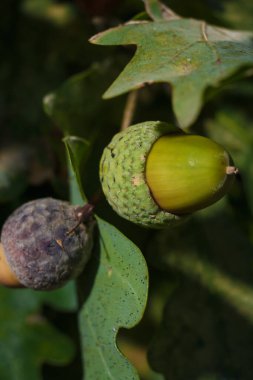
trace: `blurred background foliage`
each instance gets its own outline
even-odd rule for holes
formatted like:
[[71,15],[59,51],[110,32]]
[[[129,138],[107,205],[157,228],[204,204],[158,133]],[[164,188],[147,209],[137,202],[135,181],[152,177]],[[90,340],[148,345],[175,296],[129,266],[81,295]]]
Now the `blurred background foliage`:
[[[140,247],[148,262],[150,274],[150,292],[148,305],[143,320],[131,331],[122,330],[118,340],[119,346],[135,365],[142,380],[251,380],[253,371],[253,261],[252,257],[253,233],[253,106],[253,80],[250,71],[248,77],[238,81],[227,81],[221,91],[212,92],[198,119],[189,131],[207,135],[223,145],[231,154],[241,173],[228,197],[207,210],[198,213],[183,226],[169,231],[151,232],[132,225],[116,216],[104,201],[98,206],[97,213],[120,229]],[[104,101],[100,97],[135,52],[132,47],[102,47],[89,44],[88,39],[94,34],[128,20],[144,10],[141,0],[74,0],[2,0],[0,4],[0,183],[1,225],[15,207],[28,200],[46,196],[68,199],[68,177],[65,152],[61,137],[68,131],[93,142],[82,177],[86,193],[90,198],[99,187],[98,164],[103,147],[120,127],[126,96]],[[0,379],[21,380],[82,378],[80,343],[77,324],[77,303],[74,283],[51,294],[23,290],[19,291],[0,288],[0,350],[1,356]],[[193,2],[171,0],[168,4],[176,13],[233,29],[253,30],[253,6],[251,0],[197,0]],[[168,88],[160,83],[140,90],[133,123],[153,119],[174,122]]]

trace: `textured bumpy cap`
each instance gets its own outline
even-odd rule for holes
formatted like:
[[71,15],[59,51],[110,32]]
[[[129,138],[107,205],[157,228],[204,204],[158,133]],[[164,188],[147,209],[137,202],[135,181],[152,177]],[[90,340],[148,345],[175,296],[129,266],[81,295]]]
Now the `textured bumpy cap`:
[[27,287],[39,290],[49,290],[57,288],[63,285],[70,279],[75,277],[80,274],[89,258],[92,247],[92,233],[94,222],[92,219],[84,224],[80,224],[77,228],[72,229],[78,224],[77,207],[71,205],[67,202],[50,198],[46,198],[29,202],[18,208],[6,221],[3,227],[1,235],[1,240],[6,258],[9,264],[11,269],[18,279],[20,283]]
[[166,123],[152,121],[133,125],[124,131],[115,135],[110,143],[104,150],[100,164],[100,177],[103,190],[108,201],[116,212],[123,217],[137,224],[149,227],[157,228],[174,223],[182,218],[161,209],[154,200],[146,182],[145,170],[147,157],[152,146],[157,139],[165,134],[174,133],[180,133],[179,129]]

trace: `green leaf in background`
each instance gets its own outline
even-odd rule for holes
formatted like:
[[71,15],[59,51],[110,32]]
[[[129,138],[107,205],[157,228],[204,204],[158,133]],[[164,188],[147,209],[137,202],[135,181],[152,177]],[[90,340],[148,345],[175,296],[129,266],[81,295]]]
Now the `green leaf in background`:
[[141,87],[146,84],[151,84],[157,82],[169,82],[172,87],[172,98],[173,108],[180,126],[187,127],[195,121],[201,109],[205,90],[210,86],[218,86],[225,79],[239,70],[253,65],[253,34],[249,32],[235,31],[209,25],[205,22],[192,19],[174,19],[170,20],[145,22],[131,22],[108,30],[98,34],[91,38],[92,43],[104,45],[137,45],[136,53],[129,63],[104,95],[104,98],[110,98]]
[[161,7],[161,3],[156,0],[148,0],[143,2],[145,2],[145,4],[146,10],[149,16],[154,20],[159,20],[163,19],[163,16]]
[[121,354],[117,347],[116,339],[119,328],[130,328],[136,325],[142,317],[146,305],[148,286],[148,274],[145,260],[138,248],[114,227],[97,217],[100,236],[100,240],[98,249],[93,258],[93,269],[97,267],[96,272],[92,271],[90,281],[94,281],[92,288],[82,308],[79,319],[82,336],[84,368],[84,376],[88,379],[119,380],[117,379],[131,380],[138,379],[137,372],[127,359]]
[[[41,369],[43,363],[49,363],[53,365],[67,365],[73,357],[74,349],[73,345],[70,339],[61,333],[51,325],[40,315],[42,304],[40,294],[29,290],[19,290],[7,289],[0,287],[0,301],[1,305],[0,316],[0,378],[11,380],[42,380]],[[58,290],[58,296],[62,292]],[[62,299],[63,304],[67,303]],[[53,292],[50,297],[53,298]]]
[[18,198],[22,193],[28,185],[28,176],[30,165],[32,155],[31,148],[25,145],[8,145],[0,148],[0,203],[4,202],[14,200]]
[[[164,231],[158,234],[151,244],[149,256],[150,262],[168,272],[168,276],[175,279],[176,274],[179,284],[167,300],[162,323],[150,350],[150,360],[153,368],[164,374],[165,378],[178,380],[191,379],[197,380],[208,378],[232,380],[236,379],[251,380],[253,368],[252,361],[253,305],[253,267],[252,246],[225,203],[216,206],[216,211],[206,210],[197,214],[192,218],[191,222],[173,231]],[[156,248],[156,258],[152,256]]]
[[112,75],[108,63],[103,64],[95,64],[90,68],[79,74],[73,76],[64,82],[58,89],[44,97],[44,109],[47,114],[63,132],[65,136],[70,135],[81,137],[93,142],[105,121],[102,116],[108,113],[109,103],[102,101],[102,94],[106,87],[108,80]]
[[[97,217],[99,234],[94,239],[98,239],[99,243],[95,241],[96,248],[93,253],[90,262],[78,282],[78,292],[82,303],[79,316],[84,366],[84,379],[123,379],[128,380],[139,379],[136,370],[117,348],[116,340],[119,327],[131,328],[139,322],[145,310],[148,290],[148,273],[145,260],[138,248],[113,226]],[[82,198],[82,190],[80,186],[78,169],[81,157],[86,148],[82,140],[70,136],[64,139],[69,155],[69,162],[71,174],[69,187],[74,187],[72,202],[76,203]],[[73,141],[79,143],[73,145]]]
[[157,0],[144,0],[146,11],[149,16],[155,21],[159,21],[167,19],[178,18],[180,17],[170,9],[164,5],[164,4]]
[[[76,292],[75,283],[74,281],[70,281],[63,287],[59,289],[52,291],[48,292],[40,291],[36,292],[36,295],[40,302],[46,305],[50,306],[58,311],[63,312],[76,312],[78,308],[78,302]],[[33,297],[35,296],[34,292],[30,291]]]
[[253,26],[252,21],[253,8],[253,4],[251,0],[240,0],[240,3],[236,0],[232,0],[228,2],[224,1],[223,8],[222,21],[228,22],[230,24],[235,28],[239,28],[252,30]]
[[74,20],[74,9],[70,5],[66,4],[58,4],[52,0],[24,0],[22,6],[22,10],[26,13],[36,18],[49,21],[56,25],[60,26],[64,26]]
[[[80,150],[82,157],[77,164],[79,171],[75,170],[78,177],[80,191],[82,192],[80,182],[84,186],[85,196],[91,198],[100,186],[98,172],[98,165],[100,156],[104,147],[112,135],[112,128],[119,128],[123,109],[124,99],[105,101],[102,98],[102,94],[112,80],[115,67],[108,61],[105,63],[95,64],[90,68],[79,74],[73,76],[66,80],[59,88],[45,96],[43,100],[45,111],[52,121],[61,131],[65,139],[72,136],[67,145],[76,145],[71,154],[75,154],[76,150]],[[83,193],[81,198],[73,203],[79,204],[84,197]],[[89,145],[84,150],[83,143]],[[69,191],[74,192],[72,184]]]
[[86,199],[82,188],[80,174],[81,165],[84,165],[88,155],[90,145],[88,141],[76,136],[67,136],[63,139],[66,148],[68,157],[69,177],[70,199],[71,203],[77,205],[82,205]]
[[[253,216],[253,194],[252,190],[253,184],[253,168],[252,164],[253,158],[253,123],[251,118],[238,110],[230,108],[226,109],[223,105],[223,109],[216,113],[212,120],[207,120],[205,124],[205,129],[211,138],[224,146],[230,153],[239,170],[241,179],[242,179],[243,189],[245,193],[245,201],[247,205],[248,212]],[[240,210],[244,212],[243,217],[246,223],[246,210],[242,210],[242,205],[240,205]],[[239,197],[239,193],[236,196],[238,203]]]

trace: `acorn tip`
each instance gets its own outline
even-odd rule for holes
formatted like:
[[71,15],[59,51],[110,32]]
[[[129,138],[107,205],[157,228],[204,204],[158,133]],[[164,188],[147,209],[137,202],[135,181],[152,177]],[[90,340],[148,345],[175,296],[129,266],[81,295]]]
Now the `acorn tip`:
[[226,174],[229,175],[237,175],[239,173],[239,169],[234,166],[227,166],[226,169]]

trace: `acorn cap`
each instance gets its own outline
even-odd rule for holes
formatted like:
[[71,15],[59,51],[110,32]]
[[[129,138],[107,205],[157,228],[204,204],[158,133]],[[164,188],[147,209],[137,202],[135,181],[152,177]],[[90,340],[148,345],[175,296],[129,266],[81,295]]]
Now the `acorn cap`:
[[134,125],[115,135],[110,143],[104,150],[100,163],[100,177],[103,190],[108,202],[119,215],[137,224],[148,227],[157,228],[174,225],[185,218],[188,214],[214,203],[225,194],[237,170],[232,164],[228,153],[218,144],[204,137],[185,134],[182,130],[166,123],[150,121]]
[[105,196],[112,207],[119,215],[137,224],[148,227],[159,228],[165,225],[174,224],[182,218],[178,216],[161,209],[154,199],[146,182],[146,176],[145,172],[147,157],[152,146],[157,139],[165,134],[172,133],[181,133],[179,129],[166,123],[150,121],[131,126],[125,130],[115,135],[110,143],[104,150],[100,163],[100,179]]

